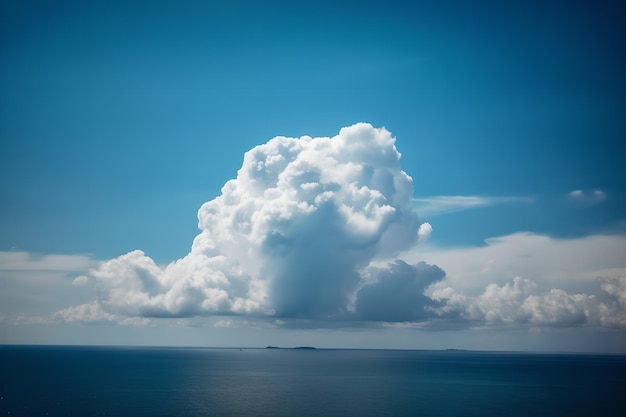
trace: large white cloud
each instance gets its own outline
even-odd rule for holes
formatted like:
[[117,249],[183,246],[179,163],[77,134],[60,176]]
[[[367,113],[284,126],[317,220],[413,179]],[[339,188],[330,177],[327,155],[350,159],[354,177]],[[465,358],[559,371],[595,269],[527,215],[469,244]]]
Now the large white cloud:
[[216,314],[248,314],[266,316],[328,319],[348,316],[351,301],[362,280],[361,273],[377,256],[390,256],[413,245],[418,239],[419,222],[412,208],[413,180],[400,168],[400,155],[395,146],[395,140],[387,130],[362,123],[342,129],[336,137],[300,138],[276,137],[246,153],[237,177],[224,185],[221,195],[203,205],[198,214],[200,233],[194,240],[191,253],[162,269],[141,251],[134,251],[104,263],[86,275],[95,280],[101,296],[99,302],[107,313],[131,316],[164,317]]

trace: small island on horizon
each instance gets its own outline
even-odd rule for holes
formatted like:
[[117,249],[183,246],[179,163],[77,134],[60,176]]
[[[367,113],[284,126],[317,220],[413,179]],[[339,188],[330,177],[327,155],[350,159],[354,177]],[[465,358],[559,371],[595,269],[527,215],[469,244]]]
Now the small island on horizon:
[[266,349],[287,349],[306,350],[313,350],[317,349],[316,347],[306,346],[300,346],[289,348],[283,348],[275,346],[270,345],[265,348]]

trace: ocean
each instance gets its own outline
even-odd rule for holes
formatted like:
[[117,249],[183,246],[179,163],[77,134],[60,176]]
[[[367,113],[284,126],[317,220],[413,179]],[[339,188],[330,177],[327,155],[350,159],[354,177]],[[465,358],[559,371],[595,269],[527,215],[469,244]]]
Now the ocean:
[[626,355],[536,354],[456,351],[315,349],[241,349],[113,347],[0,346],[0,415],[23,416],[482,416],[626,416]]

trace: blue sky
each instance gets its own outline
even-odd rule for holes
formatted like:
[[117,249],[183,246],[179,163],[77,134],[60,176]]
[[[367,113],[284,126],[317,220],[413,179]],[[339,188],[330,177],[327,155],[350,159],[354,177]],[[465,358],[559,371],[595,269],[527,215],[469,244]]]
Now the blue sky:
[[[515,2],[348,2],[77,2],[2,2],[0,17],[0,230],[3,342],[72,343],[104,343],[93,334],[103,333],[112,344],[168,344],[167,332],[182,343],[218,345],[267,345],[266,338],[331,346],[516,348],[626,351],[625,325],[591,320],[542,323],[533,319],[489,321],[474,308],[489,284],[513,288],[515,276],[536,283],[537,298],[553,289],[599,297],[610,295],[618,313],[623,313],[626,300],[618,295],[626,273],[624,234],[626,196],[623,154],[626,112],[623,10],[613,3]],[[402,248],[405,261],[414,266],[423,261],[445,270],[445,278],[422,281],[418,272],[409,286],[419,297],[429,284],[439,285],[449,311],[467,319],[463,324],[439,311],[437,318],[375,325],[354,317],[323,323],[311,311],[322,311],[314,297],[301,304],[311,307],[276,324],[272,314],[196,310],[188,315],[156,318],[140,309],[125,313],[103,305],[106,324],[81,324],[90,320],[52,320],[50,315],[72,306],[89,305],[103,274],[98,264],[138,249],[161,267],[187,255],[198,232],[198,208],[221,195],[225,182],[238,176],[246,152],[276,136],[334,137],[357,121],[388,129],[402,157],[397,167],[413,178],[414,213],[433,228],[429,238]],[[393,303],[393,289],[404,288],[401,279],[373,269],[359,271],[361,281],[380,279],[380,303]],[[502,267],[496,271],[477,275],[468,252]],[[463,309],[450,301],[464,289]],[[298,288],[323,291],[302,278]],[[596,335],[599,346],[585,345],[589,333]],[[295,251],[295,259],[313,262],[311,256]],[[292,285],[277,278],[269,288]],[[119,323],[130,319],[143,322],[131,327]],[[338,270],[351,269],[337,259]],[[87,283],[71,284],[82,275]]]

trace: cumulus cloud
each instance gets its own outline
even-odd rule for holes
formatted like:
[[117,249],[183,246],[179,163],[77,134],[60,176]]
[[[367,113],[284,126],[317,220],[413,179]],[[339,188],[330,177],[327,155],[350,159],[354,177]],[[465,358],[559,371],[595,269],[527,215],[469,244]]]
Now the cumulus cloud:
[[535,326],[577,326],[586,325],[619,328],[626,328],[626,311],[623,296],[626,290],[626,278],[601,278],[601,295],[591,295],[583,293],[569,293],[563,289],[553,288],[546,292],[538,292],[536,283],[526,278],[516,277],[512,281],[499,286],[495,283],[489,284],[478,297],[467,296],[445,285],[432,290],[431,297],[442,305],[428,308],[441,317],[453,319],[455,323],[464,322],[469,325],[486,326],[504,324],[508,325],[529,324]]
[[421,247],[419,252],[412,251],[402,255],[406,260],[419,259],[444,266],[446,270],[446,280],[435,283],[425,292],[441,305],[428,308],[449,324],[468,326],[524,325],[537,327],[548,326],[596,326],[626,329],[626,259],[623,255],[626,250],[626,237],[617,235],[595,235],[571,239],[560,239],[529,233],[516,233],[511,235],[488,239],[483,246],[453,248],[439,248],[427,245]]
[[23,325],[60,324],[58,323],[69,324],[106,325],[141,326],[145,326],[150,324],[150,320],[142,317],[129,317],[118,314],[114,314],[106,311],[100,303],[96,301],[69,307],[57,311],[51,314],[35,316],[21,315],[10,317],[4,317],[3,322],[10,325]]
[[78,322],[81,323],[113,323],[117,322],[119,318],[112,314],[103,310],[102,306],[96,302],[89,303],[76,306],[72,306],[61,310],[54,313],[51,318],[54,320],[59,320],[63,322],[70,323]]
[[602,325],[613,327],[626,327],[626,275],[615,278],[606,277],[600,278],[601,284],[601,290],[607,295],[606,300],[603,304],[603,308],[601,312],[600,320]]
[[349,307],[363,279],[361,273],[378,256],[390,257],[430,235],[430,225],[420,225],[412,206],[413,181],[400,167],[400,155],[395,146],[395,140],[386,129],[361,123],[342,129],[336,137],[276,137],[246,153],[237,177],[224,184],[221,195],[203,205],[198,212],[200,234],[195,238],[189,255],[164,267],[157,266],[153,260],[138,250],[103,263],[86,275],[96,283],[100,296],[98,302],[107,313],[147,317],[180,317],[214,314],[240,314],[292,318],[329,319],[350,316]]

